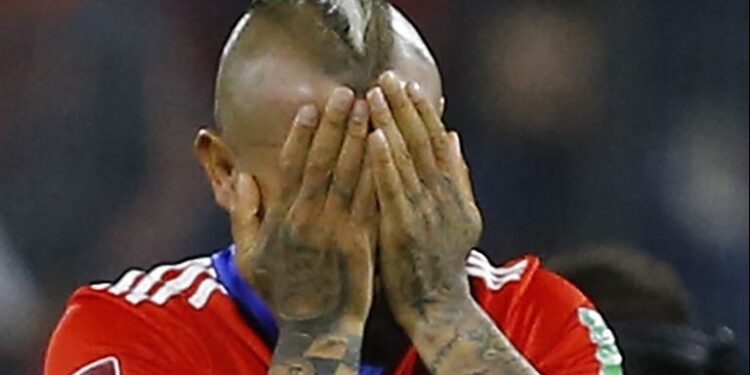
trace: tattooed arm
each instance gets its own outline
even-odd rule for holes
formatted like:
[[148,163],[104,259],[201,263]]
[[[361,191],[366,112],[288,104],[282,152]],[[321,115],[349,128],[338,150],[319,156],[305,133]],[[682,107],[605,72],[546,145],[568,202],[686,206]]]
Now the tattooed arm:
[[497,328],[492,320],[471,299],[463,303],[456,303],[441,309],[434,309],[428,312],[411,332],[411,336],[425,363],[433,374],[501,374],[505,375],[528,374],[539,374],[530,363],[517,351],[505,335]]
[[482,226],[482,218],[475,202],[466,164],[461,153],[457,133],[447,133],[440,117],[415,83],[404,85],[391,71],[380,77],[379,86],[368,93],[372,121],[378,130],[369,136],[368,144],[381,214],[379,229],[379,258],[383,282],[395,318],[410,337],[430,370],[435,374],[501,374],[506,375],[539,374],[471,299],[465,267],[465,259],[478,240]]
[[[271,204],[261,223],[257,216],[257,202],[250,202],[255,194],[246,193],[232,208],[233,235],[238,247],[238,260],[245,276],[270,305],[279,324],[280,333],[269,374],[356,374],[359,366],[362,336],[372,299],[374,265],[373,254],[376,226],[372,223],[377,208],[371,175],[363,169],[369,113],[365,100],[355,101],[353,92],[345,87],[333,91],[322,117],[313,105],[304,106],[299,111],[280,155],[282,191]],[[238,183],[240,192],[253,190],[252,176],[239,176]]]

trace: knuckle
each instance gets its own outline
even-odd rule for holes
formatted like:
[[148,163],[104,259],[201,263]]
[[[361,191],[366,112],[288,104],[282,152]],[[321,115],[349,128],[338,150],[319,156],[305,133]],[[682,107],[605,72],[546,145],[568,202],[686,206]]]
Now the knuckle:
[[355,184],[355,180],[358,174],[356,166],[350,165],[340,165],[337,169],[333,177],[332,189],[341,189],[343,190],[348,189]]
[[399,231],[399,235],[397,236],[397,240],[400,245],[406,248],[410,248],[415,247],[416,244],[419,243],[419,237],[415,230],[407,228]]
[[376,152],[374,155],[374,159],[375,163],[385,167],[386,166],[388,166],[391,162],[391,157],[387,151],[388,150],[383,150],[380,152]]
[[327,181],[312,181],[312,182],[308,180],[301,190],[299,194],[299,199],[303,202],[312,202],[319,201],[324,194]]
[[319,176],[323,176],[329,173],[331,168],[329,161],[327,159],[317,158],[319,159],[314,159],[309,162],[306,168],[306,173],[312,175]]
[[431,140],[427,137],[421,137],[416,141],[415,146],[422,150],[430,150],[432,144]]
[[393,184],[386,184],[382,189],[382,198],[385,200],[390,201],[394,201],[398,200],[400,194],[400,190],[396,188]]
[[352,138],[359,141],[365,140],[367,137],[367,129],[366,122],[362,124],[353,124],[349,126],[347,131],[347,135]]
[[434,134],[434,132],[431,136],[431,143],[435,149],[441,152],[447,150],[448,146],[447,142],[445,138],[442,134]]
[[400,150],[396,152],[395,153],[395,157],[399,164],[404,165],[411,165],[413,162],[411,155],[406,151],[404,150]]
[[279,165],[280,169],[285,172],[285,177],[289,178],[292,173],[295,169],[296,165],[293,161],[288,158],[283,158],[282,156],[282,158]]
[[402,94],[394,95],[391,105],[394,112],[398,111],[400,112],[404,112],[410,108],[412,104],[408,99],[407,97]]
[[346,122],[348,114],[344,111],[337,109],[332,109],[329,115],[329,126],[335,128],[339,128],[343,126]]
[[381,109],[374,109],[372,114],[372,118],[375,123],[382,125],[388,125],[394,123],[390,111],[386,108]]
[[353,193],[346,183],[337,182],[333,184],[331,190],[331,194],[334,200],[340,203],[351,202],[353,195]]
[[301,235],[308,232],[310,227],[308,217],[310,216],[306,214],[306,210],[300,209],[298,205],[295,205],[291,210],[286,219],[288,226],[289,231],[293,238],[300,238],[300,234]]
[[305,223],[297,221],[295,221],[291,223],[289,227],[290,233],[293,238],[304,238],[309,231],[309,226]]

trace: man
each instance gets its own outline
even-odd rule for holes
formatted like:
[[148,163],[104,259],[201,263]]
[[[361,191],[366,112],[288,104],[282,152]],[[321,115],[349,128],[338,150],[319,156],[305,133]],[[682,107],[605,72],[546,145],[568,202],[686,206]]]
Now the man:
[[440,118],[442,104],[439,73],[426,46],[409,22],[388,4],[378,0],[340,1],[258,1],[237,26],[226,46],[217,80],[216,116],[219,129],[200,131],[195,149],[210,179],[217,202],[230,213],[235,245],[210,257],[157,267],[150,271],[130,270],[114,283],[96,284],[76,292],[49,345],[46,374],[172,374],[372,374],[397,373],[585,374],[618,373],[620,359],[612,336],[589,301],[570,284],[541,268],[538,259],[528,256],[501,268],[494,268],[481,253],[469,250],[476,244],[482,224],[456,134],[447,132]]
[[546,261],[549,267],[573,282],[596,301],[600,310],[613,327],[624,355],[623,367],[628,375],[669,374],[694,375],[706,374],[717,375],[733,375],[742,373],[742,359],[732,330],[723,326],[713,331],[703,331],[694,324],[690,293],[677,271],[670,264],[628,246],[610,245],[591,247],[558,255]]

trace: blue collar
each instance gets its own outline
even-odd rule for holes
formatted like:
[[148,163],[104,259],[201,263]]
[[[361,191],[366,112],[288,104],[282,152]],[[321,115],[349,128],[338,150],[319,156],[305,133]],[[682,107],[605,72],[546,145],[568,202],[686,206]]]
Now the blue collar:
[[[269,347],[273,348],[278,340],[279,330],[274,317],[272,311],[263,300],[242,277],[234,260],[235,256],[235,246],[233,245],[226,249],[219,251],[212,256],[213,266],[217,273],[218,279],[228,292],[231,297],[239,306],[246,320],[255,331],[259,333]],[[360,369],[360,375],[384,375],[386,370],[381,367],[364,365]]]

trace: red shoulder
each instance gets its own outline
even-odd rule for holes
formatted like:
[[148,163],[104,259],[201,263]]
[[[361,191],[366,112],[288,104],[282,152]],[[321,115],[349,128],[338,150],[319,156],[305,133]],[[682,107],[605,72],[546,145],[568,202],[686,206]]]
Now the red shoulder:
[[113,283],[102,283],[80,288],[71,298],[64,314],[53,334],[46,354],[45,365],[45,374],[119,374],[110,369],[127,374],[178,373],[190,374],[205,368],[208,364],[206,349],[202,347],[200,337],[188,324],[190,310],[197,311],[206,307],[212,295],[225,292],[215,279],[209,258],[200,258],[173,265],[161,265],[147,272],[139,270],[129,270]]
[[606,369],[608,374],[619,374],[622,359],[615,343],[614,336],[589,299],[571,283],[543,267],[539,258],[530,255],[511,261],[500,267],[494,267],[485,256],[478,252],[473,252],[467,263],[467,271],[472,277],[472,285],[475,298],[516,347],[544,374],[598,374]]

